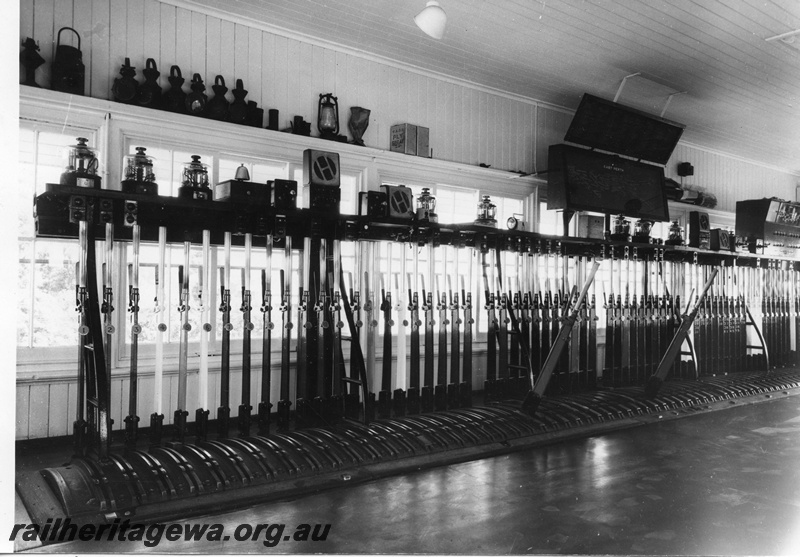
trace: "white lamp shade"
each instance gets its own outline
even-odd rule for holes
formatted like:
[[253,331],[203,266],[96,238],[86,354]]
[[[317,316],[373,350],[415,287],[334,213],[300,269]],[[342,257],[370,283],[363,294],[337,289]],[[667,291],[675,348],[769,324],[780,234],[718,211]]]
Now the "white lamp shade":
[[444,11],[436,0],[429,0],[425,8],[418,14],[414,17],[414,21],[419,28],[428,35],[435,39],[441,39],[444,33],[447,17]]

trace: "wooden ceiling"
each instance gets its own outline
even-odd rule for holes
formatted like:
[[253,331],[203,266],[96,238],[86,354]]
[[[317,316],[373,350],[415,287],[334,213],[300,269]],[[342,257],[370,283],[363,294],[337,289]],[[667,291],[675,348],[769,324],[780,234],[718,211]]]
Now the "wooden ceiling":
[[659,115],[673,92],[664,117],[686,124],[685,141],[800,173],[800,34],[794,44],[766,38],[800,29],[800,3],[796,0],[539,0],[439,0],[449,19],[441,42],[427,37],[415,25],[411,18],[425,6],[425,0],[183,0],[187,4],[225,11],[233,15],[485,86],[574,109],[585,92],[612,100],[625,76],[640,73],[627,81],[618,101]]

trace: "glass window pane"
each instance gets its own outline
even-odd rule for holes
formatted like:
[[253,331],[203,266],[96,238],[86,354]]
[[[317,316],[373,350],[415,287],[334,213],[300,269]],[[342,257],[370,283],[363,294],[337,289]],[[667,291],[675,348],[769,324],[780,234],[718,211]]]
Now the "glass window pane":
[[251,180],[258,183],[265,183],[271,180],[288,178],[288,163],[273,162],[264,162],[254,163],[251,174]]
[[75,265],[78,253],[77,243],[69,240],[46,240],[34,239],[35,230],[32,200],[37,193],[43,193],[46,183],[58,183],[65,166],[68,146],[74,144],[77,136],[88,136],[85,130],[66,130],[62,132],[43,131],[31,126],[20,128],[19,158],[20,170],[17,192],[18,198],[18,218],[19,258],[17,296],[17,343],[20,348],[49,348],[75,345],[77,340],[77,316],[75,312]]
[[475,190],[470,190],[439,185],[435,189],[437,200],[437,212],[439,216],[439,222],[448,224],[453,223],[468,223],[475,220],[478,197],[479,193]]
[[17,289],[17,346],[22,347],[30,347],[32,343],[31,339],[33,282],[32,283],[33,265],[33,241],[20,241],[18,246],[19,252],[18,278]]
[[33,279],[35,285],[33,307],[33,326],[32,347],[52,347],[76,345],[77,331],[77,315],[75,311],[75,264],[78,259],[78,247],[76,242],[51,240],[53,241],[36,241],[34,251],[35,255]]
[[507,220],[511,217],[521,218],[523,211],[523,200],[497,196],[492,196],[492,201],[497,207],[497,214],[498,228],[502,229],[506,229]]
[[560,212],[553,210],[547,210],[547,202],[539,202],[539,220],[537,224],[538,229],[537,231],[542,234],[553,235],[558,234],[559,230],[561,230],[561,216]]
[[344,174],[341,177],[341,187],[340,210],[340,214],[357,214],[357,205],[359,176]]

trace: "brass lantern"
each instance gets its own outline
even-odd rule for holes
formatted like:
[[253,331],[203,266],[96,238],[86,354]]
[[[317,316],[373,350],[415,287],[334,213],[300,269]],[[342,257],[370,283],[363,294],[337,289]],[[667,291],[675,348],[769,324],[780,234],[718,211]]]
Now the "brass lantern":
[[640,219],[636,222],[632,241],[642,243],[650,243],[651,239],[650,236],[654,221],[647,219]]
[[671,224],[668,231],[668,237],[664,244],[667,245],[676,245],[680,246],[684,245],[683,230],[678,220],[674,220]]
[[631,240],[630,221],[621,214],[615,217],[613,227],[613,231],[610,236],[610,240],[619,241],[630,242]]
[[142,147],[135,147],[136,153],[125,156],[124,161],[121,185],[122,191],[128,193],[149,194],[156,195],[158,191],[153,165],[154,165],[154,160],[152,156],[146,154],[146,148]]
[[322,138],[327,139],[337,139],[339,130],[338,107],[337,97],[329,93],[327,94],[320,94],[319,98],[318,113],[318,129]]
[[199,200],[210,200],[213,198],[212,191],[209,186],[209,181],[207,165],[199,161],[201,156],[195,155],[191,155],[191,161],[184,164],[181,179],[182,184],[179,188],[178,193],[179,198]]
[[100,189],[100,177],[98,174],[98,159],[95,152],[85,144],[89,141],[85,138],[76,138],[77,144],[70,146],[68,153],[68,164],[65,172],[61,174],[60,183],[63,185]]
[[474,224],[482,226],[487,226],[496,228],[497,224],[496,215],[497,207],[491,201],[489,195],[484,195],[478,205],[477,217]]
[[435,212],[436,198],[430,194],[429,188],[423,188],[421,193],[417,198],[416,218],[421,221],[438,222],[438,216]]

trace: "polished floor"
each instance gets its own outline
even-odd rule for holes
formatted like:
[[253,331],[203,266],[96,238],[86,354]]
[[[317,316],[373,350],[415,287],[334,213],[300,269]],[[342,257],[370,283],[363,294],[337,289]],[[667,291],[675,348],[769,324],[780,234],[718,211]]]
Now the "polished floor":
[[[501,456],[426,470],[229,513],[189,519],[188,524],[223,524],[228,541],[162,541],[153,548],[138,542],[69,542],[33,550],[49,552],[262,553],[610,554],[623,555],[800,555],[800,397],[775,394],[759,403],[735,403],[729,409],[660,422]],[[287,541],[299,524],[331,524],[325,541]],[[257,540],[235,541],[233,531],[248,532],[245,525],[286,524],[285,529],[263,527]],[[264,547],[268,536],[278,542],[274,547]]]

